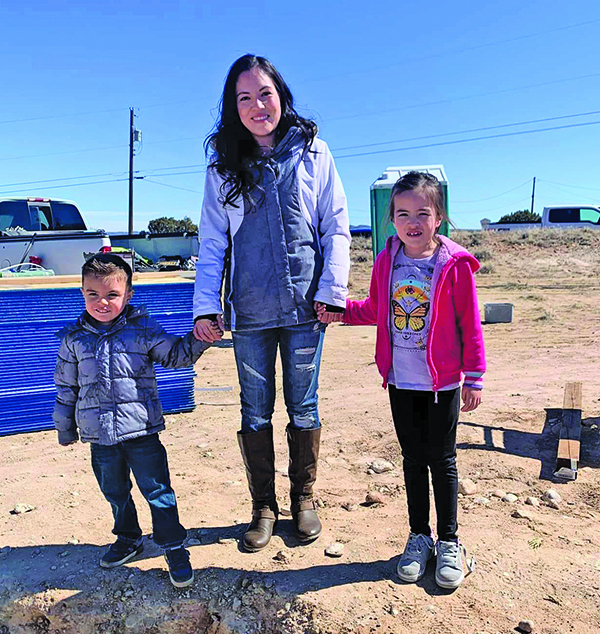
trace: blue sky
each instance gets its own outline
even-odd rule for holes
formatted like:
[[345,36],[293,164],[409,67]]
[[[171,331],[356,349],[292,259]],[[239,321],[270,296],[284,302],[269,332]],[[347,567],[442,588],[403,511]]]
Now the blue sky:
[[[307,1],[294,3],[185,1],[89,0],[85,3],[5,0],[0,8],[2,76],[0,115],[0,196],[48,196],[75,200],[93,226],[117,232],[127,228],[129,106],[136,107],[136,126],[143,136],[134,161],[137,179],[134,188],[134,228],[146,230],[148,221],[162,215],[198,219],[204,182],[203,139],[212,127],[225,75],[233,60],[248,51],[271,58],[293,90],[299,112],[316,120],[334,155],[348,197],[351,224],[369,224],[369,187],[388,166],[443,164],[449,180],[450,214],[458,228],[477,228],[482,217],[497,220],[502,214],[531,206],[531,178],[537,177],[535,211],[549,204],[600,204],[600,6],[596,0],[572,0],[569,4],[516,0],[499,3],[470,0],[418,2]],[[465,140],[495,135],[512,135],[475,141]]]

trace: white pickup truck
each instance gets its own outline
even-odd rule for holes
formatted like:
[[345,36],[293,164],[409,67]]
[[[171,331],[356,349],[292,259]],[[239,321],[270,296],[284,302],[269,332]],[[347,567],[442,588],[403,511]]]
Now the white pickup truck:
[[563,228],[567,229],[580,228],[585,228],[600,229],[600,207],[587,205],[583,206],[566,205],[562,206],[544,207],[540,221],[535,223],[493,223],[486,219],[481,220],[482,230],[510,231],[539,228]]
[[57,274],[76,274],[80,272],[86,257],[93,253],[110,250],[110,239],[106,231],[89,229],[80,211],[73,202],[46,198],[0,198],[0,271],[21,264],[33,263],[52,270]]

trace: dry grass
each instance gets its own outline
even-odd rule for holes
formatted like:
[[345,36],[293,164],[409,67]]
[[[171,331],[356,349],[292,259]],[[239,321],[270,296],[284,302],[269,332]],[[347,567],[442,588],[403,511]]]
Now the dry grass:
[[[588,285],[598,285],[600,277],[600,231],[589,229],[566,230],[554,229],[535,229],[526,231],[503,232],[481,231],[452,231],[451,238],[471,251],[483,264],[478,277],[478,285],[505,291],[532,291],[525,299],[538,302],[540,295],[534,291],[555,288],[583,288]],[[368,291],[372,261],[371,238],[357,237],[352,240],[351,257],[350,293],[353,298],[365,297]],[[535,279],[534,286],[529,285]]]

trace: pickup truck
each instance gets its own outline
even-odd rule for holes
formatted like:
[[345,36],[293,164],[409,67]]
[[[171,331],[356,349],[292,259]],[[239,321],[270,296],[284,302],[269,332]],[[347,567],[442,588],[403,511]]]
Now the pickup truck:
[[80,211],[72,201],[44,198],[0,198],[0,271],[19,265],[33,263],[54,271],[55,274],[78,274],[87,256],[100,251],[109,251],[111,246],[109,236],[105,231],[89,229]]
[[583,206],[572,205],[544,207],[540,221],[533,223],[493,223],[486,219],[481,220],[482,230],[509,231],[540,228],[563,228],[567,229],[580,228],[585,228],[600,229],[600,207],[587,205]]

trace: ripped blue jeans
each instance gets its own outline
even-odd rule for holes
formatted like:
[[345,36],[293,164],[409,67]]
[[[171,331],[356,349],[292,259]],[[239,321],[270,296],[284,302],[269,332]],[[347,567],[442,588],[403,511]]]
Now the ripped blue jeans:
[[318,321],[303,324],[269,329],[232,332],[232,336],[241,393],[241,434],[259,431],[270,427],[275,401],[275,367],[277,351],[279,346],[282,365],[284,398],[291,427],[298,429],[315,429],[320,427],[317,405],[318,378],[326,326]]

